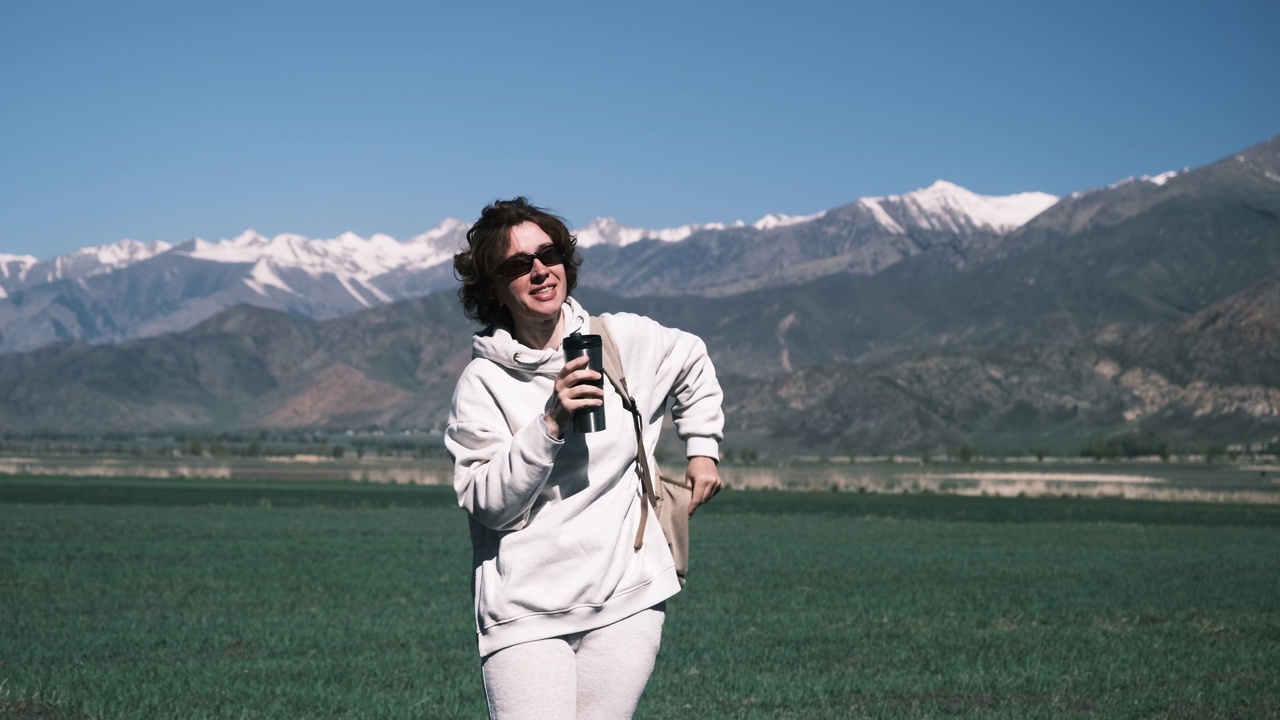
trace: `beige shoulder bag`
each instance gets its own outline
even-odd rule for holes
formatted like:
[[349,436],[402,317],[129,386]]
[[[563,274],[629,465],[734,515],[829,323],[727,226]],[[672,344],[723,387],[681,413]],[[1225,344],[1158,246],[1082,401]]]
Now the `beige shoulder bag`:
[[[602,352],[604,373],[620,396],[624,405],[633,417],[637,443],[637,462],[644,496],[647,502],[642,505],[641,518],[635,541],[635,549],[641,549],[650,505],[654,508],[675,561],[676,571],[682,586],[686,581],[689,552],[689,508],[692,497],[692,485],[682,476],[680,481],[669,478],[656,471],[656,460],[652,466],[645,449],[643,433],[644,423],[640,410],[627,389],[625,374],[617,348],[603,319],[592,316],[591,329],[602,338]],[[653,482],[656,475],[658,482]]]

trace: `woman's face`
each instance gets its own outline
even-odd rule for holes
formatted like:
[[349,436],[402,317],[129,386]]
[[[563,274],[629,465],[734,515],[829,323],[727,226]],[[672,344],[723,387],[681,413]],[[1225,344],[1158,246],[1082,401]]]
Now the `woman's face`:
[[[510,311],[517,331],[524,327],[542,326],[559,321],[562,306],[567,296],[564,264],[548,266],[535,259],[529,273],[513,279],[494,277],[495,290],[499,299]],[[535,253],[544,248],[554,244],[551,238],[535,223],[527,221],[511,229],[507,257],[520,253]]]

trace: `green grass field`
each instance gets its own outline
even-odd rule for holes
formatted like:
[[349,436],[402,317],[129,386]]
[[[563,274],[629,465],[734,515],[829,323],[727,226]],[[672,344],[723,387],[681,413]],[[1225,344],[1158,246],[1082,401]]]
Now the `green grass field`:
[[[639,715],[645,718],[1137,718],[1280,718],[1280,506],[825,492],[729,491],[696,516],[691,585],[670,604],[664,646]],[[0,477],[0,718],[480,718],[485,712],[470,617],[469,558],[465,519],[448,488],[381,485]]]

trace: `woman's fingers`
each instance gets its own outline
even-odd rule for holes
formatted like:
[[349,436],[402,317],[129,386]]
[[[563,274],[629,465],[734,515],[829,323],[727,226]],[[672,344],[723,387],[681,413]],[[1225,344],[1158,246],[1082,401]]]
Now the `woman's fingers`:
[[585,355],[567,362],[557,377],[556,389],[558,393],[569,391],[573,391],[576,397],[591,396],[603,398],[603,389],[595,384],[602,378],[599,373],[588,368],[588,359]]
[[560,374],[562,376],[568,373],[587,367],[589,361],[588,356],[584,355],[571,359],[565,363]]
[[553,411],[557,405],[563,413],[556,413],[557,425],[563,425],[571,414],[579,410],[600,407],[603,403],[603,388],[595,384],[600,379],[600,374],[587,368],[588,359],[584,356],[568,361],[558,375],[554,386]]
[[687,479],[692,483],[693,489],[689,512],[690,516],[702,504],[719,492],[723,485],[716,462],[708,457],[697,456],[690,458],[686,474]]
[[587,407],[599,407],[603,402],[603,389],[593,384],[588,384],[591,379],[590,375],[580,378],[570,375],[561,382],[557,383],[557,396],[560,402],[567,408],[572,410]]

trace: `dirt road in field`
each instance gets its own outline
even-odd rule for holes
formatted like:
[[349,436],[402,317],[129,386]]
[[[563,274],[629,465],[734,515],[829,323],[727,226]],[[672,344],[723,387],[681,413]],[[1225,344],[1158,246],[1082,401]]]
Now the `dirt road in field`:
[[1222,470],[1206,471],[1204,481],[1197,482],[1193,473],[1184,471],[1166,476],[1156,473],[1134,472],[1092,472],[1084,466],[1077,470],[1056,469],[1052,471],[953,468],[887,465],[771,468],[748,467],[723,469],[731,487],[758,489],[824,490],[890,493],[942,493],[971,496],[1016,497],[1104,497],[1148,500],[1280,504],[1280,485],[1263,472],[1241,470],[1239,478],[1222,479]]

